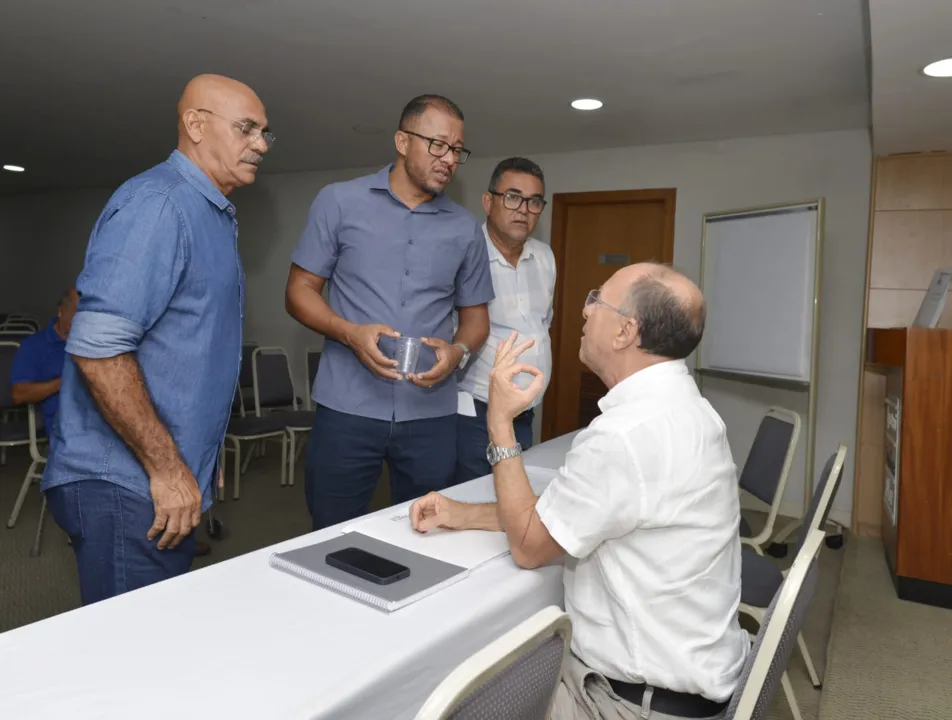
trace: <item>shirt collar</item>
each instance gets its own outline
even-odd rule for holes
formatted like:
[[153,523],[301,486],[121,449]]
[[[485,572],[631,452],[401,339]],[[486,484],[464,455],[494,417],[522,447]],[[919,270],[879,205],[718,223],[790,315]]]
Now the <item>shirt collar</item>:
[[[412,210],[414,211],[434,214],[440,211],[452,212],[453,208],[453,201],[443,192],[436,196],[432,200],[422,203]],[[402,202],[393,193],[390,187],[389,178],[391,172],[394,167],[394,163],[390,163],[379,171],[371,176],[370,187],[373,190],[385,190],[398,202]]]
[[172,152],[167,161],[171,165],[194,187],[200,191],[209,201],[221,210],[234,214],[234,207],[219,189],[214,186],[206,174],[202,171],[185,155],[177,149]]
[[[485,221],[482,227],[487,243],[488,250],[491,262],[494,260],[500,263],[508,266],[509,263],[492,241],[489,235],[487,224]],[[534,252],[531,242],[532,238],[528,238],[523,248],[519,261],[525,260],[534,257]]]
[[676,359],[662,362],[636,372],[624,379],[614,387],[603,397],[598,402],[599,407],[603,413],[610,409],[636,400],[654,388],[658,382],[668,378],[684,377],[689,375],[686,363],[683,359]]
[[60,336],[55,327],[57,319],[55,316],[50,319],[46,329],[47,333],[51,340],[58,342],[64,343],[67,341]]

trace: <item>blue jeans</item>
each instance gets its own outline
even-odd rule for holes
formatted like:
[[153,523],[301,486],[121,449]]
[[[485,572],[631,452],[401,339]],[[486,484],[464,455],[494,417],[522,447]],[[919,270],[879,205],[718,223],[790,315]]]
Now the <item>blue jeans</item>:
[[[486,457],[486,449],[489,442],[486,420],[487,404],[474,398],[476,417],[457,415],[457,457],[454,484],[459,484],[491,473],[492,469]],[[513,424],[517,441],[524,451],[532,447],[534,410],[529,409],[514,419]]]
[[456,452],[456,415],[400,422],[373,419],[336,411],[318,404],[307,448],[305,491],[314,531],[356,518],[367,513],[379,478],[383,460],[388,464],[392,503],[397,504],[419,497],[432,490],[444,489],[452,483]]
[[53,518],[69,537],[76,557],[83,605],[87,605],[188,572],[193,559],[196,541],[194,531],[174,549],[158,550],[157,545],[161,535],[149,542],[146,536],[154,520],[154,507],[150,501],[110,482],[98,480],[84,480],[57,486],[46,491],[48,507]]

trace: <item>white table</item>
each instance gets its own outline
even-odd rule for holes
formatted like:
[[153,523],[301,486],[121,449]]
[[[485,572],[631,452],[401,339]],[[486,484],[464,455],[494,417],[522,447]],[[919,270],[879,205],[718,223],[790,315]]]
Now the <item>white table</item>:
[[[241,718],[341,718],[374,720],[412,718],[430,693],[458,663],[545,606],[562,603],[561,565],[529,571],[519,569],[508,555],[481,566],[465,580],[389,615],[270,568],[269,554],[308,545],[340,533],[339,526],[312,533],[118,597],[66,613],[0,635],[0,718],[98,719]],[[541,444],[526,453],[526,464],[558,469],[574,434]],[[492,494],[491,475],[453,488],[449,494],[459,499],[484,500]]]

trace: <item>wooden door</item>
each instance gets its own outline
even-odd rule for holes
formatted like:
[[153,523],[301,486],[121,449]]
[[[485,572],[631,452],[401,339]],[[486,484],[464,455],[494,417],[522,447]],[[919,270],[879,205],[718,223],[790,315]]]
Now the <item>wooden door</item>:
[[600,413],[597,402],[608,391],[600,380],[581,363],[579,356],[584,301],[588,292],[599,287],[621,267],[638,262],[651,261],[671,263],[673,258],[674,222],[676,189],[659,189],[560,194],[554,194],[551,243],[558,269],[551,334],[553,353],[553,374],[543,402],[542,439],[549,439],[585,426]]

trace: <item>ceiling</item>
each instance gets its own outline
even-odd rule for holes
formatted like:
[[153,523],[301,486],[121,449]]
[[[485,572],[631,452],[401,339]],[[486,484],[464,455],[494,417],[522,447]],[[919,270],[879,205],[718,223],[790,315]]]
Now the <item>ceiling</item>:
[[938,79],[925,76],[920,70],[930,62],[952,56],[952,0],[869,0],[869,17],[872,52],[872,120],[874,149],[877,155],[914,152],[952,151],[952,78]]
[[[0,194],[66,186],[110,186],[164,158],[175,144],[175,102],[188,78],[202,72],[216,72],[240,79],[254,87],[265,102],[276,141],[262,172],[285,172],[365,166],[386,162],[393,154],[392,134],[403,104],[416,93],[435,92],[452,97],[466,113],[466,144],[477,155],[523,154],[863,127],[870,125],[864,0],[529,0],[473,0],[455,5],[437,0],[161,0],[133,3],[126,0],[32,0],[4,3],[0,15],[0,94],[2,98],[0,163],[26,166],[26,173],[0,172]],[[585,114],[569,108],[570,100],[595,96],[606,103],[601,110]],[[377,135],[354,132],[354,125],[379,129]]]

